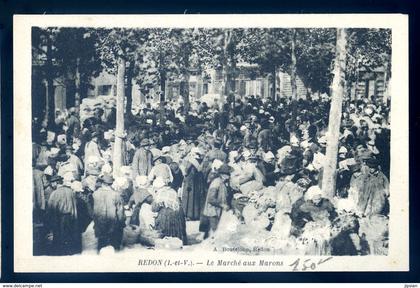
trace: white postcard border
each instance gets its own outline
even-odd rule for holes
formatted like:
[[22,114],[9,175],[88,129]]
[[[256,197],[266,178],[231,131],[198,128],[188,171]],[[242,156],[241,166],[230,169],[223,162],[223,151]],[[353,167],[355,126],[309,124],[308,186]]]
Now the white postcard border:
[[[197,251],[193,252],[185,251],[143,250],[123,255],[117,254],[111,256],[83,255],[59,257],[32,256],[32,204],[31,99],[31,26],[100,27],[137,27],[141,28],[160,27],[175,27],[179,28],[198,27],[218,27],[222,28],[237,27],[335,27],[358,28],[388,28],[392,29],[391,142],[390,213],[389,256],[336,256],[308,271],[409,271],[409,199],[408,176],[409,167],[408,138],[408,16],[399,14],[264,14],[244,15],[233,15],[14,15],[14,68],[13,72],[14,84],[14,245],[14,272],[202,272],[293,271],[293,262],[298,259],[316,263],[329,257],[311,256],[244,256],[227,252]],[[179,265],[138,265],[141,259],[172,261],[187,261]],[[226,266],[208,265],[207,261],[216,261],[221,260],[241,260],[242,265],[230,265]],[[279,266],[262,266],[258,264],[261,259],[265,261],[275,261],[284,263]],[[256,261],[258,265],[243,265],[247,261]]]

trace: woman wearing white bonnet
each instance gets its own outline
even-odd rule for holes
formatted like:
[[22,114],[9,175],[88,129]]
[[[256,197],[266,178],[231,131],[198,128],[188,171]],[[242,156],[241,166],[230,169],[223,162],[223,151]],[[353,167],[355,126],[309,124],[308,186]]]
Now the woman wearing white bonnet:
[[[153,195],[152,189],[149,188],[149,182],[147,176],[143,175],[140,175],[136,177],[135,182],[135,186],[132,194],[128,202],[128,207],[133,210],[132,211],[132,216],[130,220],[130,224],[135,225],[140,225],[139,218],[139,214],[141,206],[144,201],[147,197],[149,194],[153,197],[152,193]],[[150,209],[151,211],[151,206]]]
[[243,158],[244,161],[245,159],[245,161],[249,159],[251,155],[251,152],[247,149],[245,149],[242,154]]
[[311,186],[306,192],[304,196],[304,198],[306,201],[310,201],[317,202],[322,198],[322,190],[318,187],[320,186]]
[[267,186],[274,186],[276,183],[277,178],[278,180],[278,175],[276,172],[276,167],[275,158],[274,154],[270,151],[262,154],[263,161],[258,161],[257,166],[259,169],[263,174],[265,178],[264,185]]
[[75,181],[73,182],[72,182],[70,187],[73,191],[78,192],[83,192],[84,188],[83,190],[83,186],[81,182],[79,181]]
[[279,160],[276,162],[280,164],[283,160],[291,151],[291,147],[292,146],[286,145],[277,150],[277,159]]
[[116,177],[112,185],[112,188],[117,191],[121,191],[120,192],[128,188],[129,186],[129,185],[128,181],[126,177],[120,176],[122,177]]
[[211,169],[214,171],[218,170],[224,163],[222,163],[224,162],[218,159],[216,159],[212,162],[211,167]]
[[161,187],[165,186],[165,182],[163,178],[161,177],[156,177],[154,181],[153,182],[153,188],[157,190],[158,189],[163,188]]
[[149,185],[149,181],[147,177],[148,176],[142,175],[138,175],[135,180],[136,182],[137,187],[141,188],[145,188],[149,186],[148,183]]
[[[291,234],[298,237],[304,233],[306,228],[309,227],[328,227],[331,222],[336,218],[337,214],[335,209],[332,203],[326,198],[322,197],[323,195],[322,190],[317,186],[311,186],[305,193],[303,198],[301,198],[294,203],[291,212],[292,226],[293,226]],[[308,227],[308,223],[312,223],[309,225]]]
[[185,217],[178,195],[177,191],[166,185],[165,181],[161,177],[157,177],[153,182],[153,186],[156,191],[152,205],[152,211],[158,213],[155,222],[156,229],[161,233],[161,237],[176,237],[182,240],[185,245],[187,243],[186,226]]
[[200,148],[196,147],[192,147],[194,148],[191,148],[190,153],[191,156],[195,158],[196,158],[203,154],[203,153]]
[[106,164],[102,166],[101,173],[102,174],[112,174],[113,170],[111,165],[108,163],[106,163]]
[[237,158],[239,154],[238,151],[234,150],[235,151],[230,151],[229,153],[228,160],[229,158],[229,163],[232,164],[236,162],[236,158]]
[[271,151],[267,151],[269,152],[263,154],[263,160],[266,162],[271,162],[274,158],[275,160],[275,156]]

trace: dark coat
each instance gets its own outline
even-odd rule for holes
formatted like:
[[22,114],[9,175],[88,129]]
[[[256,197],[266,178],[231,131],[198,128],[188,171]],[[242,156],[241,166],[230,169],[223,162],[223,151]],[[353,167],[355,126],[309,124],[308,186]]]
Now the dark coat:
[[277,181],[279,177],[279,173],[274,172],[276,167],[275,166],[274,164],[268,163],[264,161],[259,161],[257,165],[257,167],[263,174],[265,178],[265,180],[263,184],[266,186],[275,186],[276,184],[276,179]]
[[141,175],[145,175],[147,176],[152,168],[153,164],[153,157],[152,153],[148,150],[142,147],[136,150],[133,158],[132,167],[133,174],[133,178],[134,180],[136,176]]
[[53,235],[52,250],[52,255],[69,255],[81,253],[81,234],[78,220],[77,205],[75,194],[72,189],[66,186],[61,186],[54,191],[51,195],[48,202],[47,216],[48,226]]
[[171,171],[173,176],[173,180],[170,185],[172,189],[173,188],[176,192],[181,187],[184,180],[184,176],[182,172],[177,165],[176,169],[173,169],[173,165],[170,165]]
[[93,199],[92,192],[91,192],[86,189],[85,191],[76,193],[77,209],[78,213],[79,225],[80,230],[82,233],[86,231],[87,228],[93,219]]
[[206,185],[203,173],[196,168],[191,162],[187,162],[186,170],[186,174],[184,180],[182,199],[183,208],[187,218],[189,218],[192,220],[199,220],[201,212],[202,212],[205,194],[205,189]]
[[[123,205],[123,200],[120,194],[112,189],[112,187],[100,187],[93,195],[94,201],[94,213],[93,217],[94,221],[94,228],[95,236],[99,238],[102,246],[110,245],[113,239],[119,239],[122,235],[125,224],[125,217]],[[118,249],[118,243],[113,247]]]

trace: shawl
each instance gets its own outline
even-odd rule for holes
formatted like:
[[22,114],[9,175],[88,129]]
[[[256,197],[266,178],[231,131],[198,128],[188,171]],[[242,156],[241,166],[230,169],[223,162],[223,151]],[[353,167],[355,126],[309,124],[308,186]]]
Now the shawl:
[[190,154],[187,160],[189,162],[200,172],[202,168],[202,167],[198,161],[191,155]]
[[164,207],[169,208],[177,212],[180,208],[177,192],[173,189],[167,186],[166,186],[157,190],[154,200],[157,203],[162,203]]
[[48,209],[55,212],[57,214],[71,214],[75,218],[77,218],[76,200],[75,195],[72,189],[66,186],[61,186],[54,191],[51,195],[48,202]]

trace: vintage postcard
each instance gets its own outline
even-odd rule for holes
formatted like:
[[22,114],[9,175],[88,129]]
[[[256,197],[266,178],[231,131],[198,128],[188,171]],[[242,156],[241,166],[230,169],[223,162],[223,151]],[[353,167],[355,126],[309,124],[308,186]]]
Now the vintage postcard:
[[408,98],[408,16],[400,14],[262,14],[234,15],[14,15],[14,272],[168,272],[409,271]]

